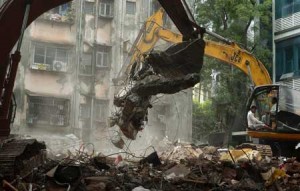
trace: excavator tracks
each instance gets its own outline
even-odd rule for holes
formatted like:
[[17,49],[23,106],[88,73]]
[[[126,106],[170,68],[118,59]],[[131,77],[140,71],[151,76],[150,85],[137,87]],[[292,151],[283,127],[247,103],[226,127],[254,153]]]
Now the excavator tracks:
[[6,180],[13,180],[18,174],[22,177],[31,172],[34,167],[41,165],[44,160],[45,154],[44,150],[46,149],[45,144],[38,141],[34,139],[22,139],[18,140],[15,139],[11,140],[6,140],[1,143],[0,148],[0,174],[2,174]]

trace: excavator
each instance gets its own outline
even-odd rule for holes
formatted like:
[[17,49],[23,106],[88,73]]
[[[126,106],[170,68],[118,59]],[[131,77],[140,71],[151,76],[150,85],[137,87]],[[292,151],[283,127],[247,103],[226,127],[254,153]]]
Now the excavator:
[[[220,42],[205,40],[204,55],[213,58],[217,59],[242,71],[249,77],[254,87],[251,95],[247,103],[246,111],[249,111],[252,105],[257,105],[257,110],[258,118],[262,119],[268,115],[269,121],[264,122],[273,129],[266,131],[259,131],[251,129],[247,129],[247,133],[250,137],[259,139],[259,143],[271,146],[274,155],[295,156],[300,154],[295,152],[295,147],[300,140],[300,108],[300,104],[296,104],[296,95],[299,95],[299,92],[282,85],[274,85],[266,68],[257,58],[234,42],[224,38],[219,35],[198,27],[187,15],[187,5],[182,1],[165,1],[159,0],[163,8],[161,8],[150,17],[148,18],[140,32],[129,54],[130,58],[124,66],[120,73],[131,76],[132,70],[135,66],[137,61],[145,60],[147,54],[151,53],[152,49],[160,39],[172,43],[180,43],[187,39],[191,38],[197,33],[202,37],[204,32],[211,35],[219,40]],[[167,13],[182,34],[178,34],[168,29],[164,28],[164,16]],[[278,98],[278,103],[272,116],[269,112],[272,106],[271,99]],[[170,10],[169,7],[176,7],[178,10]],[[129,134],[124,129],[124,132],[125,136]],[[132,138],[131,135],[126,137]]]
[[[273,84],[269,74],[267,70],[261,62],[250,53],[235,43],[216,34],[213,36],[225,43],[214,42],[216,41],[205,40],[205,47],[204,52],[205,56],[211,57],[219,60],[223,62],[231,65],[239,69],[251,78],[251,80],[255,86],[263,85],[268,84]],[[161,26],[164,26],[163,19],[166,13],[165,14],[165,9],[161,8],[147,19],[129,53],[130,60],[123,67],[120,73],[124,73],[125,67],[126,67],[125,75],[127,75],[132,66],[137,60],[141,60],[143,56],[147,53],[149,53],[160,39],[172,43],[179,43],[183,41],[183,36]]]
[[[17,140],[9,139],[10,133],[10,126],[13,121],[15,106],[13,96],[13,89],[17,73],[18,65],[21,59],[21,55],[20,51],[25,30],[36,18],[45,12],[53,8],[68,2],[72,0],[6,0],[0,8],[0,33],[1,37],[0,50],[0,125],[0,140],[1,144],[0,153],[0,173],[7,175],[11,178],[20,173],[15,171],[14,166],[25,166],[19,162],[26,160],[29,165],[33,157],[40,153],[45,146],[37,143],[35,140]],[[199,26],[194,22],[187,8],[185,1],[177,0],[158,0],[182,35],[179,35],[171,32],[163,28],[162,17],[163,11],[161,10],[147,21],[145,26],[147,30],[136,41],[137,46],[133,47],[134,53],[128,67],[127,72],[131,72],[134,65],[133,60],[141,59],[145,53],[149,52],[160,37],[173,43],[191,41],[194,43],[188,43],[200,47],[197,59],[201,62],[193,63],[201,69],[203,54],[214,57],[237,67],[253,78],[252,81],[257,85],[261,85],[271,84],[271,79],[263,65],[249,53],[230,41]],[[266,132],[256,132],[248,131],[249,135],[255,137],[259,137],[272,135],[271,139],[276,139],[283,134],[284,140],[289,140],[300,141],[300,135],[298,131],[292,133]],[[256,102],[257,98],[262,96],[276,93],[281,96],[281,86],[275,85],[269,85],[271,88],[258,87],[254,91],[249,103]],[[223,44],[202,40],[204,33],[210,34],[224,42]],[[186,59],[182,61],[187,61],[189,55],[195,56],[195,52],[186,52]],[[276,111],[284,112],[284,108],[280,108],[281,99],[279,96],[279,106]],[[189,69],[185,70],[183,74],[189,73]],[[296,130],[298,129],[292,126],[292,129]],[[177,71],[182,72],[179,68]],[[295,114],[294,118],[298,117]]]

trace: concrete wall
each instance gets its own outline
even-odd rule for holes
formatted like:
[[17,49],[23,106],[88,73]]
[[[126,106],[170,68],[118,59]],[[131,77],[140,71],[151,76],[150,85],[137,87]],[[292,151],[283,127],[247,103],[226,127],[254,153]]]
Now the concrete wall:
[[70,75],[66,75],[41,71],[32,71],[31,69],[27,69],[24,83],[25,83],[25,90],[39,94],[47,95],[60,96],[71,96],[73,92],[74,85],[72,81],[72,79]]
[[70,24],[61,22],[62,23],[49,20],[39,19],[32,24],[31,25],[29,29],[31,39],[37,41],[41,41],[47,43],[53,43],[67,45],[75,45],[76,37],[75,32],[76,34],[76,30],[74,24]]

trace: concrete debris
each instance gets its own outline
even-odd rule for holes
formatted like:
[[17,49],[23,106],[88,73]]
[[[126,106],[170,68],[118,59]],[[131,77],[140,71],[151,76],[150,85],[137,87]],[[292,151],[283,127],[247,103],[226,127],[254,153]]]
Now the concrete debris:
[[183,160],[195,158],[199,158],[199,156],[203,154],[203,152],[202,150],[198,148],[194,148],[190,145],[177,145],[177,146],[169,148],[169,149],[161,153],[161,155],[160,155],[163,160],[167,160],[174,161],[180,163],[181,160]]
[[165,174],[164,178],[168,180],[178,178],[183,178],[190,173],[190,169],[185,166],[181,164],[180,164],[178,165],[177,165],[169,169],[163,174]]
[[156,151],[152,153],[145,158],[141,160],[140,161],[141,164],[145,164],[146,163],[151,164],[155,167],[160,165],[162,164],[158,156]]
[[189,41],[185,41],[181,43],[176,44],[172,46],[165,51],[152,51],[148,56],[145,62],[152,67],[154,72],[168,78],[175,78],[179,76],[182,77],[188,74],[200,72],[201,68],[202,68],[203,62],[205,43],[202,38],[197,38],[199,39]]
[[248,162],[257,161],[261,161],[262,159],[260,152],[256,150],[248,149],[235,149],[233,150],[231,149],[226,152],[222,152],[221,154],[220,161],[225,162],[230,162],[234,163],[239,162],[237,163],[245,162],[250,161]]
[[130,139],[135,139],[138,131],[143,129],[145,122],[147,122],[148,109],[152,107],[151,102],[151,97],[160,94],[173,94],[185,89],[192,87],[200,81],[199,70],[200,72],[203,62],[205,42],[201,39],[195,39],[197,40],[182,42],[170,47],[165,51],[153,51],[147,55],[143,61],[134,63],[131,67],[129,77],[129,85],[125,86],[114,98],[114,104],[119,110],[113,114],[111,118],[111,126],[118,125],[125,136]]
[[148,189],[146,189],[141,186],[135,188],[131,191],[151,191]]
[[153,108],[150,102],[152,96],[162,93],[167,94],[173,94],[182,90],[192,87],[201,80],[198,74],[189,74],[181,78],[168,79],[163,77],[150,81],[145,82],[144,80],[135,83],[135,85],[127,90],[125,94],[121,96],[116,96],[114,99],[114,105],[119,108],[118,112],[114,113],[110,120],[111,122],[110,126],[118,125],[122,131],[125,136],[130,139],[135,139],[136,135],[138,131],[143,129],[144,122],[147,122],[148,108]]
[[[115,155],[105,156],[102,154],[89,154],[82,151],[68,156],[58,161],[46,159],[43,165],[38,166],[28,176],[16,176],[14,180],[9,180],[4,176],[0,176],[1,181],[7,190],[76,190],[81,191],[86,190],[90,191],[103,190],[115,191],[119,190],[132,191],[156,191],[160,190],[169,191],[208,190],[233,191],[245,190],[256,191],[267,190],[265,191],[281,190],[288,191],[299,190],[300,180],[300,162],[293,158],[282,159],[273,157],[257,159],[258,154],[253,154],[255,150],[243,148],[244,152],[239,149],[222,149],[214,147],[198,147],[194,145],[176,143],[177,145],[170,146],[163,152],[154,152],[140,160],[133,160],[136,158],[126,158],[120,153]],[[227,160],[223,160],[225,155]]]

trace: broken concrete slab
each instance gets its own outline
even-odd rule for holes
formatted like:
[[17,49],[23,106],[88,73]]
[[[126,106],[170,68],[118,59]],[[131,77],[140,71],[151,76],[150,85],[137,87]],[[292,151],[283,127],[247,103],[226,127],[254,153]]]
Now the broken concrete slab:
[[152,107],[151,103],[151,97],[160,94],[173,94],[188,88],[192,87],[200,81],[199,73],[202,67],[203,61],[205,42],[201,38],[193,40],[182,42],[170,47],[164,51],[153,51],[146,55],[142,61],[136,62],[131,66],[127,86],[117,94],[114,99],[114,105],[120,110],[111,116],[111,126],[118,125],[126,137],[130,139],[135,139],[137,132],[143,129],[144,122],[147,122],[148,109]]
[[183,178],[187,176],[190,172],[190,169],[183,165],[179,164],[180,165],[177,165],[171,168],[164,172],[165,176],[164,176],[166,180],[168,180],[178,178]]
[[153,69],[154,73],[158,74],[170,79],[179,77],[183,77],[186,75],[193,73],[199,73],[202,67],[204,54],[205,43],[203,39],[199,38],[194,40],[189,41],[185,41],[181,43],[176,44],[164,51],[152,51],[146,58],[146,63],[150,65]]

